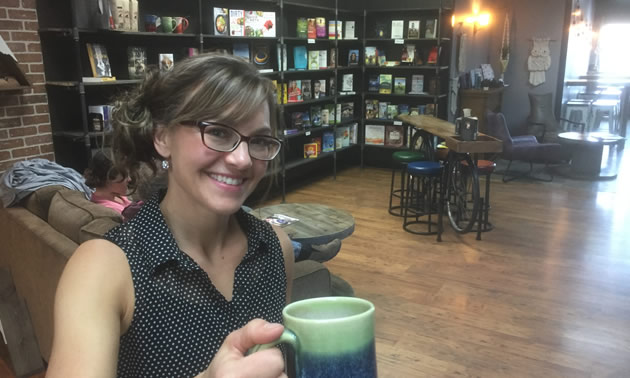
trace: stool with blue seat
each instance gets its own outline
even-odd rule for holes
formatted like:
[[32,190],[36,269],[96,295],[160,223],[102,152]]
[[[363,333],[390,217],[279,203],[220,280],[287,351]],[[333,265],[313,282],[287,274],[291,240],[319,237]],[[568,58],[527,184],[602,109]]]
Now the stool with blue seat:
[[[417,151],[403,150],[405,151],[398,151],[393,153],[392,157],[394,164],[392,168],[389,203],[389,207],[388,210],[391,215],[399,216],[403,216],[403,201],[406,179],[406,169],[409,162],[420,161],[424,159],[424,153]],[[394,186],[396,171],[398,171],[400,175],[400,186],[397,190]],[[399,198],[399,205],[393,205],[393,198]]]
[[[438,240],[440,240],[442,229],[441,225],[437,221],[440,217],[442,211],[441,200],[441,190],[442,166],[439,162],[427,161],[416,161],[407,164],[407,173],[409,177],[406,190],[403,197],[403,229],[408,232],[423,235],[438,235]],[[434,221],[433,214],[438,214]],[[424,231],[421,226],[427,226]]]

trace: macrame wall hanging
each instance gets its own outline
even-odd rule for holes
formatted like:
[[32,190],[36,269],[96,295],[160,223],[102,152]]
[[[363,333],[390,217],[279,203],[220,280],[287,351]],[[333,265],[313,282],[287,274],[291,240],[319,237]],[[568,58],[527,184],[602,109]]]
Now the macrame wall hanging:
[[529,82],[533,86],[538,86],[546,81],[546,77],[545,72],[550,68],[551,62],[549,41],[550,43],[550,38],[532,38],[533,45],[530,54],[528,58]]

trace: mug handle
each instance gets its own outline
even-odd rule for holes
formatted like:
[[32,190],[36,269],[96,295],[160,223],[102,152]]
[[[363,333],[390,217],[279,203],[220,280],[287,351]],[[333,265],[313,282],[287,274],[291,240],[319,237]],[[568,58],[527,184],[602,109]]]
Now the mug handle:
[[295,334],[289,330],[285,328],[283,332],[280,337],[271,343],[263,344],[256,345],[247,351],[246,355],[252,354],[258,351],[269,349],[279,344],[285,343],[290,345],[295,351],[297,344],[297,338]]
[[187,19],[182,17],[182,31],[184,31],[188,28],[189,24],[189,21]]

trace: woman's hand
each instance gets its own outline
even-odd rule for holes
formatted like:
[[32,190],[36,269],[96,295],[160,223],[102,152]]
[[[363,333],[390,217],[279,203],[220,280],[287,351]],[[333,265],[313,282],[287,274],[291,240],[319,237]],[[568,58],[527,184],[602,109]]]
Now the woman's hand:
[[243,327],[229,334],[213,359],[209,367],[201,377],[208,378],[234,377],[243,378],[251,377],[268,378],[282,378],[287,376],[284,372],[284,361],[281,351],[277,348],[272,348],[254,353],[246,356],[247,350],[258,344],[269,343],[279,338],[284,329],[281,324],[269,323],[261,319],[254,319]]

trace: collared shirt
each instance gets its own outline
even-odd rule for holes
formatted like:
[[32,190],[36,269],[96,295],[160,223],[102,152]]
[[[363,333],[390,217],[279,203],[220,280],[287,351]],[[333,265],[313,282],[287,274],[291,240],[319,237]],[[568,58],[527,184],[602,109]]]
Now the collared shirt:
[[126,255],[131,269],[135,298],[134,312],[129,329],[120,339],[117,377],[192,377],[205,370],[229,333],[241,327],[254,318],[259,318],[278,323],[282,323],[282,310],[285,304],[287,283],[283,255],[279,240],[270,225],[241,210],[236,215],[239,224],[247,236],[248,250],[235,272],[233,298],[229,301],[218,291],[205,271],[191,258],[179,248],[165,221],[159,206],[163,193],[156,195],[146,203],[135,217],[106,234],[105,238],[118,245]]

